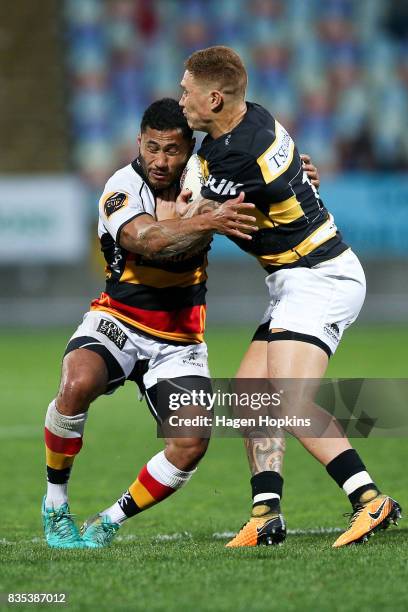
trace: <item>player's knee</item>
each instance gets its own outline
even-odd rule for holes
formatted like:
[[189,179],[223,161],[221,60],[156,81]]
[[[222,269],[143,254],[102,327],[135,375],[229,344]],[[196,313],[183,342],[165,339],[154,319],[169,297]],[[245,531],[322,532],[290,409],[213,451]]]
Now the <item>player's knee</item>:
[[95,390],[91,380],[84,374],[77,373],[77,374],[64,378],[61,383],[57,398],[57,405],[59,412],[68,416],[79,414],[88,410],[90,404],[95,398]]
[[60,386],[57,398],[57,406],[59,411],[68,416],[78,414],[86,411],[92,401],[105,392],[108,379],[108,375],[106,366],[100,355],[87,350],[79,349],[71,352],[66,355],[64,359]]
[[167,444],[166,454],[168,459],[180,469],[185,470],[191,470],[198,464],[207,451],[209,440],[201,438],[181,438],[177,439],[174,439]]

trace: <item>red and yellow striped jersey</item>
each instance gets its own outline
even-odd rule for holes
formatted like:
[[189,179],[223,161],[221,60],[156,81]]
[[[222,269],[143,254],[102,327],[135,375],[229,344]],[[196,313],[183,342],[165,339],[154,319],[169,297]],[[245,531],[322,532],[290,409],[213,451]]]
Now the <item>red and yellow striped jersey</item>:
[[178,343],[199,343],[203,341],[206,310],[205,306],[207,253],[209,247],[196,254],[188,252],[163,260],[148,259],[142,256],[129,252],[120,246],[119,241],[120,231],[124,225],[141,214],[148,214],[155,218],[155,196],[145,179],[138,160],[117,171],[108,181],[99,203],[99,220],[98,233],[102,249],[106,262],[106,287],[99,297],[92,302],[91,309],[108,312],[128,325],[155,337]]

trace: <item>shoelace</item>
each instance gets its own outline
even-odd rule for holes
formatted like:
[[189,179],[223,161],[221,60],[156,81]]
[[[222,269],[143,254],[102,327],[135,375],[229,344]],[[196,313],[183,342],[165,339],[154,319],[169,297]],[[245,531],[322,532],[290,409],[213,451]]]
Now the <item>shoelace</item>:
[[263,517],[250,517],[249,521],[248,521],[242,525],[237,535],[242,532],[245,528],[246,527],[255,519],[256,520]]
[[99,525],[94,526],[94,532],[96,541],[100,544],[105,543],[106,539],[106,535],[109,539],[115,533],[117,529],[113,524],[109,524],[101,522]]
[[50,514],[51,521],[51,529],[56,532],[62,537],[69,536],[76,538],[78,534],[77,534],[74,522],[74,515],[63,510],[62,508],[57,511]]
[[344,513],[343,516],[349,518],[349,527],[353,524],[360,514],[364,507],[363,505],[357,505],[353,511],[353,512]]

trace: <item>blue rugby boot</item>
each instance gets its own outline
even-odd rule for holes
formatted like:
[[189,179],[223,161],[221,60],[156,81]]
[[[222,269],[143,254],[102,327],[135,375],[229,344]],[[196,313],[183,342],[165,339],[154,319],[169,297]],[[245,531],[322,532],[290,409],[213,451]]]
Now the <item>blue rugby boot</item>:
[[85,548],[85,544],[82,540],[78,529],[74,522],[73,517],[69,510],[69,505],[65,503],[56,508],[46,508],[45,503],[46,498],[44,495],[42,507],[42,520],[44,529],[45,539],[48,545],[53,548],[67,549],[80,548]]
[[115,523],[110,520],[108,516],[98,514],[88,519],[82,526],[81,529],[82,540],[88,548],[102,548],[110,545],[117,532],[120,527],[120,523]]

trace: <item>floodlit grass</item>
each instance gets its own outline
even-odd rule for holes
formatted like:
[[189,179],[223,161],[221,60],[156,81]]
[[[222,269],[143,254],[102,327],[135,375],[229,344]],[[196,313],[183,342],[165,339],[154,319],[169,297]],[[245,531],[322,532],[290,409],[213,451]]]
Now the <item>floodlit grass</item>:
[[[111,549],[96,551],[58,551],[48,549],[41,540],[40,507],[44,486],[43,415],[57,388],[61,355],[71,330],[23,333],[3,332],[0,348],[2,422],[0,426],[2,495],[0,548],[2,560],[0,592],[66,592],[69,610],[258,610],[340,610],[407,609],[407,530],[402,526],[377,535],[367,545],[337,550],[330,548],[337,534],[291,535],[282,547],[239,550],[224,549],[225,539],[212,535],[237,530],[247,517],[250,504],[248,470],[240,439],[214,439],[195,477],[184,490],[125,524]],[[128,384],[113,396],[100,398],[92,407],[80,456],[76,460],[71,483],[71,508],[80,521],[111,504],[135,478],[139,468],[162,446],[147,408],[138,401],[134,384]],[[294,440],[289,440],[285,466],[285,491],[283,507],[290,530],[345,526],[347,521],[341,513],[349,511],[348,501],[319,464]],[[328,372],[335,377],[407,377],[406,349],[408,337],[407,328],[356,328],[349,331]],[[405,439],[355,440],[355,445],[378,484],[407,507]],[[213,376],[232,376],[252,332],[247,329],[214,329],[207,335]],[[18,609],[33,609],[33,604]]]

